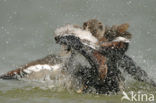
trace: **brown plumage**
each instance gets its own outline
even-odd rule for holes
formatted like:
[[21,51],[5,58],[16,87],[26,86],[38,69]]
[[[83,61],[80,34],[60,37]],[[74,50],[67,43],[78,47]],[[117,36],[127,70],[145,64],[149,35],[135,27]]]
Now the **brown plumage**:
[[105,29],[102,23],[95,19],[91,19],[83,23],[83,29],[91,32],[93,36],[94,36],[99,39],[103,38],[103,34],[105,33]]
[[127,23],[123,23],[125,24],[117,25],[113,25],[112,27],[106,26],[105,29],[104,37],[107,41],[111,41],[118,37],[123,37],[130,40],[132,38],[132,34],[127,31],[129,27],[129,24]]
[[[87,30],[91,32],[93,36],[94,36],[99,40],[98,45],[100,45],[101,48],[111,48],[115,50],[119,50],[121,49],[123,52],[124,53],[127,49],[128,44],[122,41],[112,41],[119,37],[122,37],[129,40],[130,38],[131,40],[131,34],[128,32],[127,32],[129,25],[130,24],[124,23],[126,24],[116,25],[111,26],[113,27],[106,26],[104,27],[101,22],[95,19],[91,19],[86,22],[84,22],[83,27],[84,30]],[[110,57],[116,54],[111,54],[110,56],[106,55],[108,54],[104,55],[99,52],[95,52],[97,53],[94,53],[95,58],[96,58],[99,65],[99,66],[98,70],[100,79],[103,80],[105,79],[105,81],[109,80],[109,78],[113,78],[115,77],[120,78],[120,72],[119,70],[114,71],[113,68],[112,68],[117,62],[114,61],[115,57]],[[116,81],[115,81],[119,87],[115,87],[117,88],[120,88],[121,81],[120,79]],[[106,81],[105,83],[104,81],[101,85],[105,86],[106,85],[108,85]],[[111,71],[114,72],[114,76],[111,76]],[[119,72],[117,75],[116,73],[117,71]],[[113,62],[111,61],[112,59],[113,61]],[[117,51],[119,52],[121,51]],[[109,67],[108,65],[109,63]],[[110,67],[111,65],[112,67]],[[104,85],[102,84],[104,83]],[[101,86],[100,88],[102,88]],[[110,63],[111,62],[113,63]],[[113,70],[110,70],[111,69]]]
[[93,54],[96,59],[97,59],[99,66],[98,70],[99,74],[99,76],[102,80],[106,77],[108,69],[107,64],[106,65],[107,58],[98,52],[96,50]]

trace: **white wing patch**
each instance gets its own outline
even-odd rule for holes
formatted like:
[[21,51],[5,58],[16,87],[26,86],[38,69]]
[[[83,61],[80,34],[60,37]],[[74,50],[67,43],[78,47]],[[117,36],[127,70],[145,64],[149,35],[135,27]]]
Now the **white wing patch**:
[[38,72],[42,70],[56,71],[60,69],[61,69],[62,65],[63,64],[57,64],[52,66],[52,65],[45,64],[41,65],[42,64],[36,64],[38,65],[31,66],[26,69],[22,70],[25,72],[29,74],[33,72]]
[[118,37],[114,40],[113,41],[121,42],[120,41],[128,43],[130,42],[130,40],[126,38],[122,37]]

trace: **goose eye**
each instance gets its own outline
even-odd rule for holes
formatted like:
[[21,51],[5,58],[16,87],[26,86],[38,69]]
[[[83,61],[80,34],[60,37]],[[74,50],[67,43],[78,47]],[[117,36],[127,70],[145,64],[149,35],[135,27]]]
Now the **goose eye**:
[[102,24],[100,21],[99,24]]
[[102,31],[103,27],[101,24],[99,27]]
[[83,29],[85,29],[87,27],[87,23],[85,22],[83,25]]

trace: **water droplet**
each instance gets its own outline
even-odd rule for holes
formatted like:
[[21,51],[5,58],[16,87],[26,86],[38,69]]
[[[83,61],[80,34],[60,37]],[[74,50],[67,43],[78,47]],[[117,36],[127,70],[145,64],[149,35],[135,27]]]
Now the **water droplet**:
[[4,29],[4,26],[2,26],[1,29]]
[[7,44],[10,42],[6,41],[6,45]]
[[17,14],[16,10],[15,12],[14,10],[13,14]]
[[128,1],[127,4],[130,5],[132,4],[132,1]]

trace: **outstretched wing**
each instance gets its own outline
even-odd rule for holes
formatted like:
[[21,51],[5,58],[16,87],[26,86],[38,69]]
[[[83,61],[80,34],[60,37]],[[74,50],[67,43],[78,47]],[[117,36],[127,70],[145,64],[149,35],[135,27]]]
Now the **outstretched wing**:
[[0,74],[0,79],[16,79],[29,78],[30,80],[31,76],[33,80],[33,77],[37,79],[44,78],[44,76],[50,72],[54,72],[59,71],[61,70],[62,66],[60,58],[57,57],[53,55],[50,55],[42,59],[37,60],[22,66],[14,70],[8,72],[1,75]]

